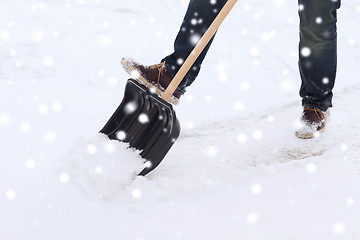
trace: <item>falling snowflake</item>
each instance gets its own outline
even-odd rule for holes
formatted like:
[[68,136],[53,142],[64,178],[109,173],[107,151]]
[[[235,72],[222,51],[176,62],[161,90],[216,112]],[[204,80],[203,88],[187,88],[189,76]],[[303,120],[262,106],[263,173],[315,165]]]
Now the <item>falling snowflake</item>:
[[54,61],[52,57],[46,57],[43,62],[46,67],[53,67],[54,63]]
[[340,149],[343,151],[347,151],[348,149],[348,145],[346,143],[342,143],[344,144],[341,144]]
[[104,147],[106,152],[111,153],[113,153],[115,150],[115,144],[111,141],[109,142],[107,142]]
[[149,118],[147,114],[143,113],[139,115],[138,119],[140,123],[144,124],[148,122],[149,122]]
[[341,222],[339,222],[335,224],[333,228],[333,233],[336,234],[340,234],[344,232],[346,228],[346,227],[345,223]]
[[137,108],[137,103],[135,102],[130,102],[126,104],[124,108],[124,112],[128,115],[134,112]]
[[228,79],[228,75],[224,72],[220,72],[222,73],[218,73],[218,80],[221,82],[226,82]]
[[41,41],[44,37],[45,34],[43,30],[39,29],[38,29],[34,31],[33,31],[31,35],[31,39],[36,42]]
[[277,7],[281,7],[284,6],[285,2],[285,0],[273,0],[273,5]]
[[7,191],[5,195],[6,195],[6,196],[9,200],[13,200],[16,196],[16,192],[13,190],[11,189]]
[[5,30],[2,30],[0,33],[0,39],[3,40],[8,40],[10,38],[10,34],[9,31]]
[[326,77],[322,79],[323,84],[328,84],[329,82],[329,78]]
[[248,214],[246,218],[246,220],[247,224],[252,225],[256,223],[259,219],[259,217],[258,213],[254,212],[253,212],[249,214]]
[[193,129],[195,126],[196,125],[192,122],[188,122],[187,125],[188,130],[189,129]]
[[61,111],[62,107],[62,104],[59,102],[54,102],[52,105],[52,107],[53,111],[57,112]]
[[51,143],[55,141],[57,136],[57,135],[54,131],[50,131],[46,133],[44,137],[44,139],[47,143]]
[[117,136],[117,139],[121,141],[125,140],[126,136],[126,133],[123,131],[119,131],[116,136]]
[[258,130],[255,130],[253,133],[253,137],[255,140],[259,140],[262,139],[263,135],[262,131]]
[[310,48],[306,47],[303,47],[301,50],[301,55],[304,57],[309,57],[311,55],[311,51]]
[[244,91],[248,91],[250,87],[250,84],[248,82],[244,81],[240,83],[240,90]]
[[304,5],[303,4],[299,4],[298,7],[298,11],[303,11],[304,9]]
[[242,111],[243,110],[245,106],[243,102],[239,101],[237,102],[236,102],[234,106],[235,110],[240,111]]
[[237,141],[242,144],[243,142],[244,144],[247,140],[247,136],[244,134],[239,134],[237,137]]
[[112,41],[113,41],[111,36],[109,35],[104,35],[100,38],[100,42],[102,46],[108,46],[112,45]]
[[189,93],[186,97],[186,100],[190,102],[192,102],[194,100],[194,96],[190,94]]
[[190,43],[195,46],[199,41],[200,41],[201,37],[199,34],[192,34],[190,38]]
[[180,58],[177,59],[177,64],[180,65],[182,65],[184,63],[184,59]]
[[103,168],[100,166],[96,166],[94,170],[96,174],[100,174],[103,173]]
[[48,107],[45,105],[43,104],[38,107],[38,112],[41,114],[46,114],[48,111]]
[[25,133],[30,131],[30,127],[31,128],[29,123],[25,122],[21,124],[20,127],[21,131]]
[[93,144],[89,144],[87,147],[87,152],[92,155],[96,153],[97,151],[97,147]]
[[314,173],[317,169],[317,168],[316,164],[312,163],[310,163],[306,165],[306,171],[309,173]]
[[141,197],[142,193],[139,189],[133,189],[131,193],[132,197],[136,199],[139,199]]
[[354,38],[350,38],[348,39],[348,43],[350,46],[354,46],[356,44],[356,40]]
[[32,159],[28,159],[26,162],[26,166],[30,169],[31,169],[35,168],[36,164],[35,160],[31,158]]
[[118,82],[118,79],[115,77],[110,77],[108,81],[109,85],[112,86],[116,86]]
[[251,47],[249,51],[250,51],[250,55],[253,56],[258,56],[260,52],[258,48],[259,47],[254,46],[252,47]]
[[65,173],[61,173],[59,178],[60,182],[65,183],[69,182],[70,178],[71,177],[67,174]]
[[206,152],[207,156],[211,158],[216,156],[218,154],[218,150],[219,151],[217,146],[210,146],[207,150]]
[[197,23],[197,19],[193,18],[193,20],[192,18],[190,22],[192,25],[196,25]]
[[271,116],[271,115],[267,117],[267,120],[270,122],[274,122],[274,118],[275,120],[274,116]]
[[293,83],[291,82],[293,81],[287,80],[283,80],[281,83],[281,89],[284,91],[291,91],[294,87]]
[[11,120],[10,116],[5,113],[0,113],[0,126],[6,126],[10,124]]
[[262,187],[260,185],[256,184],[252,185],[251,189],[252,193],[256,194],[260,194],[262,190]]
[[321,24],[322,22],[322,18],[321,17],[317,17],[315,20],[315,21],[317,24]]

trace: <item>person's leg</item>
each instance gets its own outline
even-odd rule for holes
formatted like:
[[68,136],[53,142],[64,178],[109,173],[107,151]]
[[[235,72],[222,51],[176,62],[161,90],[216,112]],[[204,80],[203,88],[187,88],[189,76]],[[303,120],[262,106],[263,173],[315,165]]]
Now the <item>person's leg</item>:
[[[219,12],[225,4],[227,0],[191,0],[181,26],[178,34],[174,43],[174,53],[164,58],[161,62],[165,61],[166,69],[172,79],[195,46],[207,29],[211,24]],[[190,70],[178,87],[178,89],[183,95],[185,92],[185,88],[191,85],[197,76],[199,72],[202,62],[210,46],[213,39],[212,39],[195,62]]]
[[299,54],[299,68],[302,81],[300,92],[302,99],[302,103],[304,107],[315,107],[325,111],[332,106],[332,91],[335,82],[337,59],[337,52],[336,11],[340,6],[340,0],[299,0],[300,33]]

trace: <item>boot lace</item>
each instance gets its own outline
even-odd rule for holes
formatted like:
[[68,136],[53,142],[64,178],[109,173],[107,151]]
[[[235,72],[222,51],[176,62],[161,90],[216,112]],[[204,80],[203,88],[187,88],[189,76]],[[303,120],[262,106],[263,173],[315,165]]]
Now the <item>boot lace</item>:
[[165,62],[164,60],[162,63],[156,64],[149,66],[150,69],[157,69],[159,73],[158,74],[157,83],[156,87],[159,88],[160,84],[160,77],[163,75],[165,67],[164,68]]
[[316,116],[317,116],[318,119],[322,121],[323,120],[325,119],[325,115],[324,115],[323,111],[319,110],[321,109],[313,108],[304,108],[304,110],[314,111]]

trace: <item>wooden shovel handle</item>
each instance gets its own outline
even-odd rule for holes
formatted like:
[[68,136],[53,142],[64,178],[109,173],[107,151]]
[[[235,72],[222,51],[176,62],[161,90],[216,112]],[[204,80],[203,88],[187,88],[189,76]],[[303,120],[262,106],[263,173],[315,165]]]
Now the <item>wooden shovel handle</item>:
[[207,30],[197,44],[185,61],[167,88],[161,98],[166,101],[170,101],[169,100],[178,86],[189,70],[201,53],[211,39],[214,35],[221,24],[237,1],[238,0],[228,0],[219,13]]

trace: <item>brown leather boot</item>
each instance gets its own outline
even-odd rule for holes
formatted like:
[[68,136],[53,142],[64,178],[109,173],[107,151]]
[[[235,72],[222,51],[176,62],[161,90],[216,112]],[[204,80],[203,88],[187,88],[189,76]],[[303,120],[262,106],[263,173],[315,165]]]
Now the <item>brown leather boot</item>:
[[298,138],[307,139],[313,138],[317,136],[325,130],[325,127],[329,117],[329,110],[325,111],[325,112],[317,108],[313,107],[310,108],[304,107],[300,121],[301,122],[301,126],[299,130],[295,132],[295,134]]
[[[161,96],[165,90],[172,80],[165,67],[165,62],[148,66],[145,66],[129,58],[122,58],[121,63],[126,72],[127,72],[133,77],[148,88],[150,89],[154,89],[157,94]],[[169,101],[174,104],[178,104],[178,101],[181,96],[180,90],[175,90],[175,91]]]

